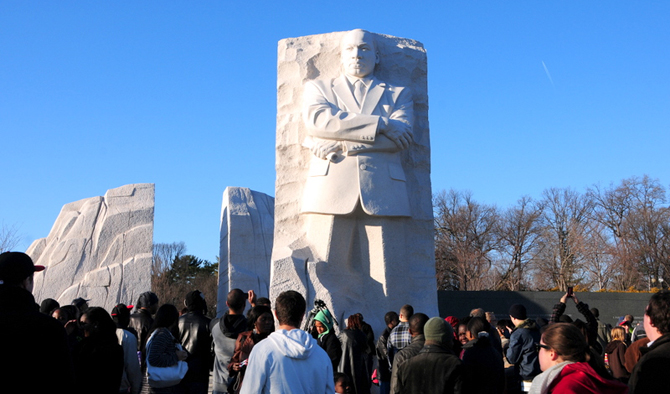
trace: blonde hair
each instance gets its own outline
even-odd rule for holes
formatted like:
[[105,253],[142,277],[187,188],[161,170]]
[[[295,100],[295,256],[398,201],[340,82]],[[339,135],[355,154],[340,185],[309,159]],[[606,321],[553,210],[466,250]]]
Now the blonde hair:
[[625,341],[625,330],[623,327],[617,326],[618,327],[613,327],[611,330],[611,335],[612,341],[616,340]]

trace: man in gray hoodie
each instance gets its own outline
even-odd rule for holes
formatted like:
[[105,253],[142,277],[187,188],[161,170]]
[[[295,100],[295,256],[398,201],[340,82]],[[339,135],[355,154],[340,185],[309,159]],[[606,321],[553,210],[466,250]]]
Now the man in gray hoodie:
[[306,301],[300,293],[293,291],[286,291],[279,295],[275,303],[275,316],[279,323],[279,329],[253,347],[249,359],[241,394],[256,394],[260,393],[281,394],[318,394],[322,393],[333,394],[334,390],[332,363],[326,352],[320,347],[315,339],[308,333],[299,329],[306,310]]

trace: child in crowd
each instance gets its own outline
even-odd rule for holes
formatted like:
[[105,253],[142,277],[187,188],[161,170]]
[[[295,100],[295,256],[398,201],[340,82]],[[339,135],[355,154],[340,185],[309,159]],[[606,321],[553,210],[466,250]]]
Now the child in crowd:
[[351,394],[351,384],[350,380],[346,374],[342,373],[334,373],[334,389],[335,393],[342,394]]

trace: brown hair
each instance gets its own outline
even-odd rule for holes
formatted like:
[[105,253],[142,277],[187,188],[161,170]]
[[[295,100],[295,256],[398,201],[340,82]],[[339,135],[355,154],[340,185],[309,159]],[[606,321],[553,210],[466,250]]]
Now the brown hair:
[[360,317],[357,313],[353,315],[349,316],[347,320],[347,329],[362,329],[362,326]]

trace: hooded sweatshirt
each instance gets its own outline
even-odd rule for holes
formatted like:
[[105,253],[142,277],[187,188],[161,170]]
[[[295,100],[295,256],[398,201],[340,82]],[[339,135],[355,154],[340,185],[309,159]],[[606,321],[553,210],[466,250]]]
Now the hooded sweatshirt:
[[241,394],[269,393],[274,394],[307,394],[334,393],[333,371],[330,359],[312,336],[306,332],[298,329],[291,330],[278,330],[273,333],[265,340],[258,343],[253,349],[249,357],[249,361]]
[[227,392],[228,387],[227,385],[229,376],[228,365],[234,353],[235,343],[239,334],[247,330],[247,323],[246,318],[242,315],[232,315],[227,312],[221,318],[210,321],[210,329],[214,346],[215,354],[215,359],[213,369],[213,390],[217,392]]

